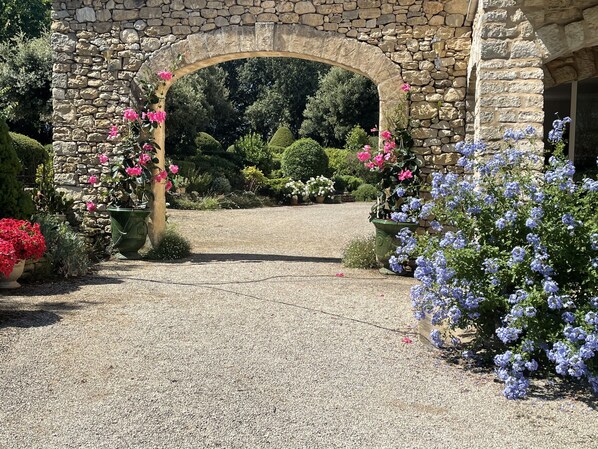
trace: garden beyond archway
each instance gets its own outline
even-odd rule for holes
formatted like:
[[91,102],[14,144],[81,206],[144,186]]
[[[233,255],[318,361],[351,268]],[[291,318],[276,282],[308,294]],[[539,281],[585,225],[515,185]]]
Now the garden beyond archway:
[[[227,61],[252,57],[292,57],[316,61],[338,66],[365,76],[372,80],[378,87],[380,102],[380,123],[385,124],[385,117],[404,102],[405,93],[399,89],[403,83],[400,67],[391,61],[379,48],[357,41],[299,25],[257,24],[253,27],[228,27],[211,32],[192,35],[172,46],[156,52],[140,69],[136,80],[146,78],[166,68],[176,66],[173,79],[161,86],[158,95],[161,99],[155,108],[163,110],[167,92],[171,85],[182,76],[212,65]],[[164,186],[156,183],[153,190],[154,194],[151,219],[151,240],[156,241],[165,229],[166,204]],[[164,168],[165,152],[165,126],[161,125],[155,132],[156,143],[161,147],[158,153],[161,168]]]

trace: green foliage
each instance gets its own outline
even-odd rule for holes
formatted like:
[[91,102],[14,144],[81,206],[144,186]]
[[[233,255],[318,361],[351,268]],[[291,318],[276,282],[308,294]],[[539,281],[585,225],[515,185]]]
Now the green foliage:
[[290,190],[285,186],[290,180],[290,178],[282,177],[283,178],[266,179],[266,185],[262,192],[278,201],[283,201],[288,194]]
[[257,195],[252,192],[243,192],[239,193],[232,193],[218,199],[221,209],[245,209],[266,207],[273,205],[269,198]]
[[357,201],[371,201],[376,199],[378,195],[378,189],[374,186],[370,184],[362,184],[352,193]]
[[249,167],[245,167],[241,172],[243,176],[245,183],[245,190],[255,193],[262,187],[267,183],[267,179],[261,170],[260,170],[255,166],[251,166]]
[[35,138],[45,143],[51,142],[51,92],[52,60],[49,34],[38,38],[27,40],[21,34],[9,40],[0,39],[0,111],[4,111],[5,119],[9,121],[12,130]]
[[192,170],[194,171],[190,172],[188,178],[189,182],[187,190],[191,192],[194,191],[203,194],[207,193],[212,182],[214,178],[211,174],[207,173],[202,173],[197,170]]
[[236,186],[242,186],[242,178],[240,174],[241,161],[239,161],[239,155],[223,152],[216,155],[198,155],[193,160],[195,163],[197,168],[197,172],[210,175],[214,178],[219,177],[227,178],[232,185]]
[[12,37],[21,33],[27,38],[38,37],[46,30],[50,28],[50,22],[51,0],[0,0],[0,42],[9,40]]
[[348,134],[345,143],[345,148],[350,151],[354,153],[362,150],[364,146],[370,143],[370,138],[366,131],[360,126],[356,125]]
[[171,227],[168,227],[163,237],[158,244],[158,245],[149,250],[145,256],[145,258],[152,260],[176,260],[185,258],[190,256],[191,252],[191,245],[189,240],[177,233],[175,229]]
[[75,232],[69,224],[52,215],[35,215],[34,222],[39,223],[41,232],[44,237],[46,242],[47,250],[44,256],[50,263],[55,274],[62,276],[66,278],[81,276],[88,273],[92,264],[89,257],[89,251],[82,235]]
[[184,177],[189,178],[194,174],[196,170],[196,166],[194,162],[186,160],[174,160],[171,162],[179,167],[179,174],[183,176]]
[[9,132],[9,134],[13,142],[13,146],[20,161],[22,166],[21,179],[25,185],[32,186],[35,184],[37,167],[48,159],[48,154],[45,148],[37,141],[22,134]]
[[287,147],[272,145],[273,144],[269,144],[268,147],[273,156],[274,157],[278,156],[280,158],[286,149]]
[[361,185],[365,184],[365,181],[361,178],[349,175],[343,175],[336,178],[334,179],[340,179],[342,183],[344,183],[345,187],[348,192],[352,192],[359,188]]
[[7,218],[28,219],[33,212],[33,204],[31,198],[24,191],[22,186],[17,177],[21,169],[21,165],[15,151],[5,122],[0,119],[0,218]]
[[215,177],[211,185],[211,191],[217,194],[225,194],[230,193],[232,189],[230,181],[224,177]]
[[268,144],[272,146],[285,148],[293,144],[295,140],[294,136],[291,130],[288,127],[284,126],[279,128],[274,134],[270,140]]
[[174,209],[189,210],[215,210],[220,209],[220,204],[217,198],[213,197],[204,197],[200,199],[196,200],[192,199],[187,196],[183,196],[179,197],[173,197],[170,201],[170,207]]
[[272,168],[272,154],[267,145],[257,133],[252,132],[239,139],[234,145],[234,152],[243,159],[243,165],[248,166],[255,166],[265,173],[269,173]]
[[343,252],[342,262],[343,266],[350,268],[369,269],[378,267],[375,254],[375,237],[373,236],[356,238],[347,245]]
[[196,147],[194,141],[200,131],[208,132],[218,139],[225,139],[230,136],[229,128],[233,126],[237,118],[237,114],[233,105],[229,98],[229,92],[227,86],[227,73],[219,66],[212,66],[184,77],[174,83],[166,98],[166,145],[169,154],[174,154],[180,157],[191,156],[195,154]]
[[377,91],[375,84],[365,77],[334,67],[320,80],[318,90],[314,96],[309,98],[304,113],[305,119],[301,126],[300,134],[321,141],[327,146],[339,146],[343,144],[347,135],[357,123],[367,129],[378,122],[378,111],[379,103]]
[[306,181],[307,179],[321,175],[327,175],[329,170],[329,164],[328,157],[320,145],[312,139],[306,138],[297,141],[285,150],[282,158],[281,165],[285,175],[286,176],[294,179]]
[[217,153],[223,152],[223,148],[220,142],[210,135],[204,132],[199,132],[194,141],[196,149],[196,153],[201,154],[211,155]]

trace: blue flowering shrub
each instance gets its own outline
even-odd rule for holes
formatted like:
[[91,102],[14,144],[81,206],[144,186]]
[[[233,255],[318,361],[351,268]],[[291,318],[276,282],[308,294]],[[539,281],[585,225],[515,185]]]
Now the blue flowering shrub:
[[[521,150],[528,140],[533,140],[534,130],[508,131],[504,137],[509,148],[495,155],[487,154],[482,143],[460,143],[456,149],[462,154],[458,164],[465,169],[466,175],[434,173],[432,184],[432,202],[421,207],[420,218],[431,220],[431,227],[439,232],[417,236],[405,229],[398,237],[402,243],[392,261],[392,265],[398,272],[409,257],[417,257],[414,276],[421,282],[410,291],[417,319],[429,317],[433,324],[445,323],[450,328],[474,328],[476,336],[475,341],[461,346],[467,356],[477,353],[493,359],[498,377],[505,384],[504,395],[509,398],[523,398],[526,394],[532,377],[557,375],[582,380],[598,393],[598,202],[598,181],[587,178],[578,184],[573,181],[575,167],[563,157],[562,129],[570,120],[556,121],[551,137],[556,149],[544,169],[540,170],[543,161],[532,153]],[[445,341],[437,329],[431,337],[439,346]]]

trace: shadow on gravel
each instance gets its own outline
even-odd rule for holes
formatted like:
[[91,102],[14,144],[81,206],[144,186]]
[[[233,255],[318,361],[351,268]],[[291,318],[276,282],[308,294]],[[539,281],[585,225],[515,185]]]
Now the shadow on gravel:
[[[195,264],[203,264],[213,262],[266,262],[270,261],[285,262],[302,262],[306,263],[310,262],[315,263],[341,263],[341,258],[325,257],[295,256],[290,255],[268,254],[223,253],[225,254],[209,253],[202,253],[200,254],[193,254],[190,258],[186,259]],[[172,262],[177,264],[177,261]],[[166,261],[159,261],[163,263]]]
[[27,328],[49,326],[54,324],[61,320],[61,317],[57,314],[53,312],[44,310],[0,310],[0,329],[11,327],[18,328]]
[[80,290],[83,286],[94,285],[114,285],[124,282],[116,275],[114,277],[110,276],[90,274],[84,277],[73,279],[62,279],[40,283],[22,284],[22,288],[4,291],[0,296],[0,305],[3,297],[11,297],[48,296],[53,296],[66,294]]

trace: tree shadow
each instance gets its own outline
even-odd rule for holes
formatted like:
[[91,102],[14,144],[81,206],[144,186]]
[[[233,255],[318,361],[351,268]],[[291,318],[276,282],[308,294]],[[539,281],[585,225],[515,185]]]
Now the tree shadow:
[[47,296],[56,296],[71,293],[79,290],[83,287],[89,285],[115,285],[124,282],[116,275],[113,276],[105,275],[90,274],[82,277],[67,279],[60,278],[41,282],[22,283],[21,288],[10,290],[5,290],[0,293],[0,298],[7,297],[12,297]]
[[13,328],[29,328],[49,326],[54,324],[61,320],[61,316],[53,312],[45,310],[0,310],[0,329],[12,327]]

